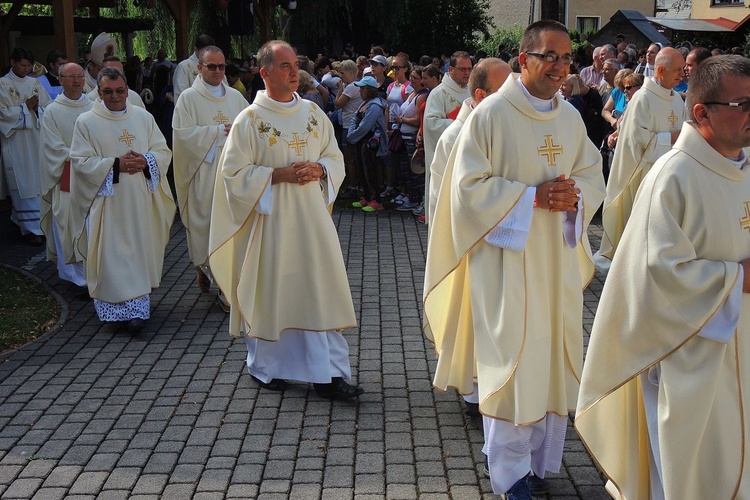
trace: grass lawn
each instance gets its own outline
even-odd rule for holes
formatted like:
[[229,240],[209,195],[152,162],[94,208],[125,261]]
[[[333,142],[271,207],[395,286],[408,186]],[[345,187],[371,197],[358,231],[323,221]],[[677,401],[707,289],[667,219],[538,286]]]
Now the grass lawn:
[[0,266],[0,352],[22,345],[44,333],[52,327],[60,316],[60,308],[55,298],[47,293],[42,286],[18,273]]

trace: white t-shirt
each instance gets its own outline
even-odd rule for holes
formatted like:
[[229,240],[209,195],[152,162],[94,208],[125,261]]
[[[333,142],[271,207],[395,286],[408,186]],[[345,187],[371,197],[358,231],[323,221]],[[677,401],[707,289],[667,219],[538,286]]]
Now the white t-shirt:
[[342,125],[344,130],[348,130],[352,120],[363,100],[360,95],[359,88],[354,83],[350,83],[344,88],[343,95],[350,97],[346,104],[342,107]]

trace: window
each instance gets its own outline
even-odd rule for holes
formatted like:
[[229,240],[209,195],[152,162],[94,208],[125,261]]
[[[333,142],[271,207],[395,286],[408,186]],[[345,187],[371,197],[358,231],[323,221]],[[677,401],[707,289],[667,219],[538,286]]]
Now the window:
[[744,0],[712,0],[711,5],[730,6],[744,6]]
[[593,33],[599,31],[600,16],[592,16],[588,17],[584,16],[577,16],[577,29],[579,33]]

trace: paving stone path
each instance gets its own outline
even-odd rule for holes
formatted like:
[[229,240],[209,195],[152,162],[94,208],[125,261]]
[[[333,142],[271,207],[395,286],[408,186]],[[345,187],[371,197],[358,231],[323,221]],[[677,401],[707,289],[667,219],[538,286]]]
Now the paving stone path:
[[[134,336],[98,322],[91,301],[77,298],[75,289],[57,280],[55,266],[45,261],[40,249],[23,246],[4,212],[0,226],[0,261],[26,269],[52,287],[65,300],[67,318],[59,329],[16,351],[0,356],[0,499],[294,499],[465,499],[496,498],[482,475],[481,433],[470,426],[457,393],[435,391],[430,384],[436,363],[432,345],[424,339],[420,326],[426,231],[412,216],[390,211],[377,214],[346,210],[334,212],[360,327],[347,332],[354,379],[368,391],[356,402],[331,402],[318,398],[307,384],[296,383],[282,395],[257,388],[245,371],[245,342],[227,336],[227,318],[212,294],[200,294],[189,262],[183,227],[176,221],[166,256],[162,286],[152,294],[152,317],[143,333]],[[561,473],[550,476],[553,498],[605,499],[603,480],[570,426]],[[585,297],[584,325],[587,339],[603,282],[597,275]],[[589,232],[593,243],[597,247],[602,228],[594,225]]]

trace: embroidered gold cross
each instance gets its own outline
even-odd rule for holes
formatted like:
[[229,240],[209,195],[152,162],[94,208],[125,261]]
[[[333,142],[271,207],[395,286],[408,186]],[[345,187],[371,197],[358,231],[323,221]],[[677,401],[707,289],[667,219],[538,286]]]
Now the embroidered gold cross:
[[122,135],[118,137],[118,141],[123,142],[125,143],[128,148],[131,147],[132,142],[134,141],[136,137],[132,135],[131,136],[127,130],[128,129],[123,129],[123,131]]
[[551,135],[545,135],[545,145],[541,147],[537,148],[539,155],[543,155],[547,156],[549,166],[556,166],[556,155],[563,154],[563,147],[559,145],[554,145],[553,140]]
[[299,137],[297,132],[293,132],[294,141],[288,142],[289,148],[295,148],[295,155],[301,155],[301,149],[307,146],[307,140],[302,141]]
[[668,120],[671,124],[673,129],[674,128],[675,128],[676,123],[678,120],[678,118],[672,109],[670,116],[669,115]]
[[213,117],[213,121],[217,123],[224,124],[228,122],[228,118],[224,116],[221,110],[220,109],[215,117]]
[[745,216],[739,219],[741,229],[748,229],[750,232],[750,201],[745,201],[744,204]]

